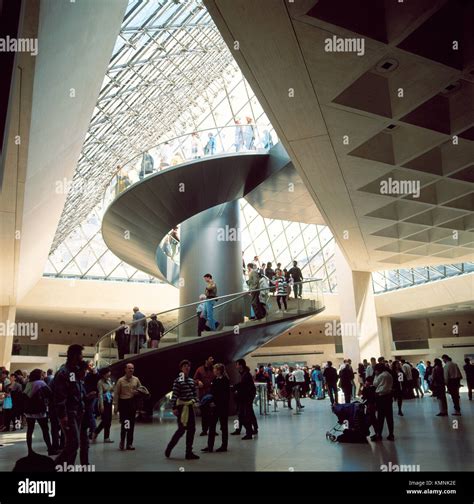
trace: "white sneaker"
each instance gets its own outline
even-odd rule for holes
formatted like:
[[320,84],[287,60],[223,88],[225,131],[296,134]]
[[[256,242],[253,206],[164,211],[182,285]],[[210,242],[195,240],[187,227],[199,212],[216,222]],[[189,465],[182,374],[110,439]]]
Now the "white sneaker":
[[278,311],[277,309],[275,313],[281,313],[281,310],[278,309]]

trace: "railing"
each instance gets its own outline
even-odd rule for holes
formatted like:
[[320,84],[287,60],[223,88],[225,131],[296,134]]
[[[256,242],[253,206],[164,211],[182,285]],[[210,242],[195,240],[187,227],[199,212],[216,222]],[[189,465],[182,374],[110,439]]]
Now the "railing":
[[172,138],[161,143],[147,151],[138,155],[124,165],[119,167],[113,175],[106,187],[103,202],[104,209],[120,194],[134,184],[157,172],[189,161],[212,156],[238,152],[267,152],[277,141],[276,133],[270,125],[265,127],[252,124],[241,124],[237,125],[206,129]]
[[[309,279],[301,282],[303,298],[294,299],[290,293],[291,298],[287,302],[287,311],[283,311],[285,306],[281,300],[282,308],[280,311],[273,286],[266,288],[240,292],[218,297],[217,300],[206,300],[181,306],[181,307],[164,311],[157,313],[157,319],[161,321],[166,329],[159,346],[182,343],[198,337],[200,331],[202,337],[229,330],[246,327],[251,324],[257,324],[287,319],[311,314],[324,307],[321,279]],[[119,359],[118,349],[115,339],[115,333],[124,326],[119,326],[109,332],[99,339],[96,345],[96,362],[99,367],[110,365]],[[125,330],[130,341],[125,353],[125,357],[150,350],[144,348],[144,340],[137,346],[136,338],[137,326],[144,324],[142,319],[127,323]],[[251,320],[254,313],[251,306],[252,296],[259,296],[266,304],[266,315],[259,320]],[[213,319],[220,324],[211,332],[210,321],[199,320],[197,313],[206,303],[212,304]],[[148,315],[145,320],[151,320]]]

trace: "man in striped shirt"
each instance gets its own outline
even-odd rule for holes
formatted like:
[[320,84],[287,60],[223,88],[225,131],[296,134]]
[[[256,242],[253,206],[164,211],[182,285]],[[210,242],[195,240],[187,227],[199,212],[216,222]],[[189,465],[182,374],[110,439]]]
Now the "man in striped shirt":
[[186,431],[186,459],[189,460],[199,459],[199,456],[195,455],[192,450],[195,432],[195,417],[193,407],[197,402],[196,385],[193,379],[189,377],[191,366],[190,360],[182,360],[179,365],[180,371],[179,375],[175,380],[173,384],[171,403],[173,413],[177,418],[178,428],[171,439],[165,451],[165,456],[170,458],[171,452]]

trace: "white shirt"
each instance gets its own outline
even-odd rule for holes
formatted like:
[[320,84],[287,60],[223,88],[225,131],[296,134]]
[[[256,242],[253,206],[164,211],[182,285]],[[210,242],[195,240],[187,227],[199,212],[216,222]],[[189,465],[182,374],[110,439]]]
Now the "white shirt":
[[376,376],[374,379],[374,385],[376,388],[376,395],[386,395],[392,392],[393,380],[392,375],[388,371],[384,371]]
[[365,371],[365,374],[366,378],[373,375],[374,374],[374,370],[372,366],[373,365],[368,365]]
[[448,380],[451,379],[457,379],[462,378],[462,375],[457,364],[452,361],[447,361],[444,365],[443,371],[445,383],[448,384]]
[[299,369],[298,369],[293,372],[293,374],[295,382],[300,383],[304,383],[305,379],[305,376],[303,370]]

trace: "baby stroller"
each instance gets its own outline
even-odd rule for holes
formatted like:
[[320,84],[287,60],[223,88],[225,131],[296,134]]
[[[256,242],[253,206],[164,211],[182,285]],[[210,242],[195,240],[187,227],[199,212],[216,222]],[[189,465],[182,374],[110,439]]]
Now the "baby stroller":
[[344,404],[336,404],[332,406],[333,413],[337,416],[338,421],[326,434],[326,438],[334,442],[363,443],[367,443],[367,437],[369,434],[365,403],[356,401],[355,402]]

